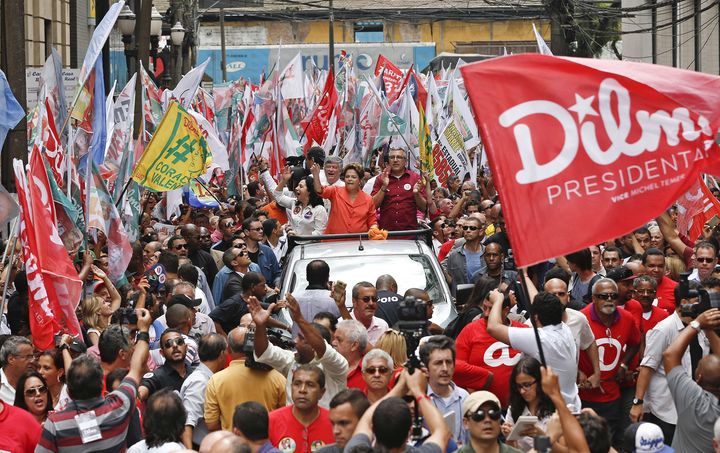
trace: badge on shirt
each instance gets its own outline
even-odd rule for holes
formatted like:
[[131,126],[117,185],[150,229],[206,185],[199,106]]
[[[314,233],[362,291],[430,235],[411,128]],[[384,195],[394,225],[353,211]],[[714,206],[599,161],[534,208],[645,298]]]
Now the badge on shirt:
[[293,453],[296,449],[296,444],[295,440],[290,437],[285,437],[280,440],[280,441],[278,445],[278,448],[281,452],[286,453]]
[[308,220],[312,219],[313,215],[313,212],[310,210],[309,210],[305,212],[304,217],[307,221]]
[[296,206],[293,211],[293,214],[296,215],[300,214],[301,210],[301,207],[300,206]]
[[317,440],[311,443],[311,451],[314,452],[324,447],[325,445],[325,443],[321,440]]
[[412,186],[408,183],[407,183],[403,186],[404,190],[408,191],[412,189]]
[[82,443],[86,444],[103,438],[100,431],[95,413],[95,411],[88,411],[88,412],[76,415],[74,418],[80,433]]

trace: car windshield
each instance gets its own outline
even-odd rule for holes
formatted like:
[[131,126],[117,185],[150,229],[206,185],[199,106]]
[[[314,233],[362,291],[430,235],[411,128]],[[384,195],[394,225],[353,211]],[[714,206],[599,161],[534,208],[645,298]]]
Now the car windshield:
[[[347,283],[348,307],[352,306],[351,297],[351,288],[360,281],[368,281],[374,285],[378,277],[385,274],[392,275],[398,284],[398,293],[402,295],[407,289],[414,288],[422,289],[428,292],[431,299],[437,303],[444,302],[444,297],[436,273],[428,257],[423,255],[388,255],[366,256],[359,260],[346,257],[322,258],[330,266],[330,280],[335,281],[339,280]],[[293,270],[294,276],[287,291],[291,292],[308,287],[305,271],[307,265],[312,259],[298,260]]]

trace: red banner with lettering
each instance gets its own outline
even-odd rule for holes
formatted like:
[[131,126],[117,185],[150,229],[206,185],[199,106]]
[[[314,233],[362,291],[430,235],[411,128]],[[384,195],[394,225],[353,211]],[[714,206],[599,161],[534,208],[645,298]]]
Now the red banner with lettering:
[[403,86],[404,75],[401,69],[400,69],[388,59],[382,55],[379,55],[374,73],[376,77],[382,74],[383,82],[387,99],[391,102],[397,98]]
[[500,196],[516,262],[520,265],[529,265],[622,235],[655,217],[687,191],[701,171],[711,171],[718,162],[718,148],[715,140],[720,118],[720,77],[654,65],[616,61],[563,58],[533,54],[502,57],[464,66],[461,70]]

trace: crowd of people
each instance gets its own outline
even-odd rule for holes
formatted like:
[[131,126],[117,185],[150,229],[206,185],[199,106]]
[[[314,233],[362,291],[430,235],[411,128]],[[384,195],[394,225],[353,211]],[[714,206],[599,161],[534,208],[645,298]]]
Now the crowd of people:
[[[85,288],[76,310],[83,334],[75,337],[58,331],[53,349],[37,350],[32,340],[28,294],[36,288],[27,279],[23,259],[2,263],[7,295],[0,332],[0,452],[182,452],[304,453],[417,452],[720,452],[720,337],[720,268],[717,257],[720,230],[707,224],[700,238],[686,238],[676,230],[677,212],[674,208],[624,236],[524,269],[515,268],[511,244],[524,238],[508,237],[501,205],[490,175],[464,181],[452,175],[444,188],[428,182],[409,166],[406,151],[395,147],[380,155],[376,169],[348,164],[314,146],[303,161],[290,164],[275,179],[263,158],[253,162],[242,198],[227,197],[224,187],[212,187],[222,206],[205,209],[183,206],[170,231],[165,228],[162,197],[149,191],[143,194],[141,240],[133,245],[133,257],[123,279],[110,281],[105,239],[88,237],[88,246],[73,258]],[[349,286],[331,279],[334,270],[323,260],[312,260],[305,268],[307,287],[279,295],[283,266],[293,235],[306,242],[322,234],[367,233],[372,240],[388,240],[388,232],[427,229],[455,301],[432,301],[426,288],[403,288],[403,270]],[[417,336],[397,326],[400,303],[409,296],[424,304],[426,319]],[[433,303],[456,303],[457,318],[433,319]]]

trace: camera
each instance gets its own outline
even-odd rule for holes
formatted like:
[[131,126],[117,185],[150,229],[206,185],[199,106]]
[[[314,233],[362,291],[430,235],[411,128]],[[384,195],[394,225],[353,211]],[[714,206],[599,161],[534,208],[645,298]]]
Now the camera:
[[257,362],[254,358],[254,343],[255,329],[248,329],[243,344],[243,352],[245,355],[245,366],[252,369],[264,371],[269,371],[273,369],[270,365],[265,364]]
[[130,324],[137,324],[138,319],[137,315],[135,311],[132,307],[120,307],[115,311],[114,316],[116,320],[116,323],[123,325]]
[[686,317],[695,318],[704,312],[712,308],[720,308],[720,293],[709,293],[706,289],[699,285],[695,288],[690,288],[689,272],[680,274],[680,279],[675,296],[677,300],[698,298],[698,302],[694,304],[681,304],[680,308],[681,310],[680,317]]
[[427,316],[427,305],[425,301],[409,296],[401,301],[398,306],[398,316],[399,320],[395,326],[405,338],[407,349],[408,361],[405,366],[407,367],[409,373],[412,374],[416,368],[420,368],[421,364],[415,353],[420,338],[426,334]]

